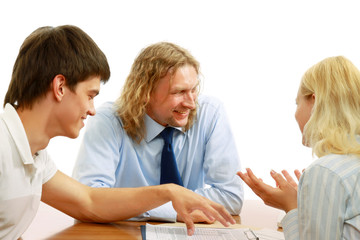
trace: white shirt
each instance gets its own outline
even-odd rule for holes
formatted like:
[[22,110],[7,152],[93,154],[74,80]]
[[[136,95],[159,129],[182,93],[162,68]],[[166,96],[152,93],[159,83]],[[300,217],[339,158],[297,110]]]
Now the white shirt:
[[57,170],[55,165],[45,150],[39,151],[36,156],[32,156],[25,130],[19,117],[15,109],[9,103],[4,108],[4,113],[0,115],[0,239],[18,239],[31,223],[37,211],[40,202],[42,190],[42,185],[54,176]]

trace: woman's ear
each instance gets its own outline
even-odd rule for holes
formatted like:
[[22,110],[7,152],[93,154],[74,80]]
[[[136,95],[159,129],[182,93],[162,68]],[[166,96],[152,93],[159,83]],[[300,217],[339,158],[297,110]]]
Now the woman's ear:
[[66,80],[64,76],[60,74],[59,74],[55,76],[52,82],[52,91],[56,100],[60,102],[62,99],[65,93],[66,88],[65,87]]
[[316,102],[315,101],[315,94],[312,94],[311,99],[312,103]]

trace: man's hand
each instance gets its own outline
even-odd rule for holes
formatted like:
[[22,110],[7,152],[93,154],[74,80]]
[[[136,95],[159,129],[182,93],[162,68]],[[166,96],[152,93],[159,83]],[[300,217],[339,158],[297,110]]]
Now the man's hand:
[[210,222],[217,220],[227,227],[230,223],[235,224],[235,221],[222,205],[213,202],[204,197],[178,185],[174,184],[165,184],[154,186],[131,188],[92,188],[84,185],[67,176],[59,171],[53,177],[43,185],[41,200],[51,206],[81,221],[102,222],[112,222],[127,219],[138,215],[143,212],[150,210],[167,202],[172,201],[173,207],[186,225],[188,230],[188,235],[192,235],[194,231],[194,221],[191,215],[195,210],[200,210]]
[[[215,222],[215,219],[211,220],[201,211],[199,210],[194,210],[190,215],[194,223],[204,223],[211,224]],[[177,215],[177,221],[182,222],[184,222],[180,215]]]
[[185,223],[188,230],[188,234],[189,236],[193,235],[195,229],[194,225],[194,221],[191,214],[196,210],[200,210],[206,217],[211,223],[216,220],[225,226],[229,226],[229,223],[234,224],[236,223],[230,214],[226,211],[225,207],[206,198],[189,190],[178,185],[172,184],[166,184],[169,186],[170,198],[172,202],[174,208],[178,214],[178,217]]
[[[290,176],[285,170],[285,180],[282,175],[272,170],[271,175],[276,182],[277,187],[275,188],[269,185],[265,184],[262,180],[257,178],[249,168],[246,173],[237,172],[237,173],[242,179],[253,191],[257,195],[263,200],[265,204],[285,211],[286,212],[297,208],[297,184]],[[297,178],[299,175],[299,179],[301,174],[297,174]]]

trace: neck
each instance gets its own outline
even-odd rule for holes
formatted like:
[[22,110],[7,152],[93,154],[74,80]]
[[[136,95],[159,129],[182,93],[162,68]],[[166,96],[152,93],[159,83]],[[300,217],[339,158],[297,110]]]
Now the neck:
[[25,130],[30,147],[32,155],[41,150],[46,148],[52,136],[49,134],[48,129],[50,117],[50,111],[48,110],[48,106],[40,103],[35,103],[31,109],[18,109],[17,112],[21,120]]

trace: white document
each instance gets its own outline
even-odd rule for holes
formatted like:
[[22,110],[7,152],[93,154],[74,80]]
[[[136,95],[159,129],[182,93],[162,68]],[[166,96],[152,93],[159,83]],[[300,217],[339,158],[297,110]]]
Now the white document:
[[259,240],[285,240],[285,238],[283,232],[281,232],[269,229],[262,229],[260,230],[254,231],[257,236],[258,238],[259,236]]
[[146,240],[237,240],[276,239],[284,239],[282,233],[279,234],[280,238],[261,238],[265,235],[262,231],[262,237],[258,238],[254,233],[256,234],[256,230],[254,232],[247,228],[241,228],[237,229],[231,228],[201,228],[197,227],[193,236],[187,236],[187,232],[185,227],[173,226],[166,226],[146,224]]

